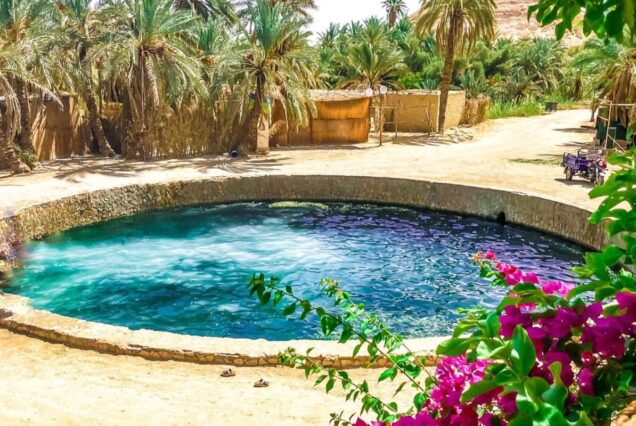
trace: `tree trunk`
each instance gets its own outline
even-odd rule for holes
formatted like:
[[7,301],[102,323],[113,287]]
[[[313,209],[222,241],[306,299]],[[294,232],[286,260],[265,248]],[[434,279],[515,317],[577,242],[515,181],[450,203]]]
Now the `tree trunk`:
[[16,136],[17,143],[21,150],[30,153],[35,157],[36,153],[32,139],[32,131],[28,90],[27,86],[21,79],[16,79],[15,82],[16,94],[20,108],[20,127],[19,132]]
[[92,87],[87,87],[84,98],[87,107],[90,127],[97,141],[100,155],[111,157],[116,155],[108,141],[105,134],[101,118],[99,114],[94,92],[93,91]]
[[443,134],[445,130],[446,112],[454,62],[455,50],[455,19],[452,17],[449,31],[446,48],[444,64],[440,89],[440,104],[439,109],[438,132]]
[[30,173],[30,168],[20,160],[12,145],[11,139],[7,133],[4,122],[0,122],[0,154],[2,157],[4,164],[8,166],[13,173]]
[[246,122],[246,137],[239,145],[239,151],[243,153],[253,152],[256,151],[258,134],[258,129],[259,121],[263,112],[264,84],[261,77],[257,77],[257,80],[255,93],[254,106],[250,112]]
[[239,151],[244,154],[249,153],[255,151],[256,144],[258,135],[258,127],[259,121],[261,114],[261,108],[260,104],[256,103],[250,112],[248,117],[246,121],[246,131],[244,140],[239,144]]

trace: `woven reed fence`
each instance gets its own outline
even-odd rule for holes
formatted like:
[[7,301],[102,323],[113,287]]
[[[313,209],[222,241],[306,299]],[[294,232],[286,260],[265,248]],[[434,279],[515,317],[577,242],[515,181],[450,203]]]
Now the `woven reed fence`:
[[[369,127],[370,99],[359,92],[347,91],[312,91],[311,96],[316,106],[316,112],[310,119],[309,125],[304,127],[284,129],[278,132],[272,139],[273,145],[313,145],[359,143],[368,141]],[[272,122],[285,121],[284,112],[280,104],[275,104],[273,109]]]
[[[149,158],[159,159],[172,158],[183,158],[197,156],[217,154],[223,152],[233,144],[230,140],[224,142],[220,136],[222,132],[218,129],[218,124],[211,106],[192,104],[181,107],[177,112],[167,108],[148,118],[149,125],[144,142],[144,150]],[[124,142],[129,127],[125,118],[122,103],[107,103],[102,108],[102,115],[107,136],[116,151],[125,153],[126,148]]]

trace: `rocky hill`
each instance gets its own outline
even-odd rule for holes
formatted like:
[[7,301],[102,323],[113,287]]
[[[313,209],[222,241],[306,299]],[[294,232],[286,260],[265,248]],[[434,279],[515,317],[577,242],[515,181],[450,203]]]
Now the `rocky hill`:
[[[515,39],[538,36],[541,37],[555,37],[554,26],[542,27],[533,16],[529,22],[527,18],[527,12],[530,5],[537,3],[537,0],[497,0],[497,10],[496,15],[497,23],[498,37],[506,37]],[[583,36],[579,30],[578,34],[566,34],[563,41],[568,45],[575,45],[583,42]]]

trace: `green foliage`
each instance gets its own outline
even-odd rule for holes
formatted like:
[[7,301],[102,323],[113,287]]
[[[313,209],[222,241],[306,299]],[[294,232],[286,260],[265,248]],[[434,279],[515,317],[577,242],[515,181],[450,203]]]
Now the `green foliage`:
[[584,15],[582,28],[585,35],[595,34],[600,38],[613,38],[619,41],[623,40],[625,28],[633,32],[636,28],[636,0],[622,0],[618,1],[608,0],[579,0],[575,1],[565,0],[539,0],[537,4],[531,6],[528,11],[528,18],[536,16],[537,21],[544,25],[556,23],[556,36],[560,40],[567,31],[572,31],[580,15]]
[[520,102],[495,100],[490,104],[488,117],[491,119],[514,117],[526,117],[540,115],[544,112],[544,106],[541,102],[534,100],[525,100]]

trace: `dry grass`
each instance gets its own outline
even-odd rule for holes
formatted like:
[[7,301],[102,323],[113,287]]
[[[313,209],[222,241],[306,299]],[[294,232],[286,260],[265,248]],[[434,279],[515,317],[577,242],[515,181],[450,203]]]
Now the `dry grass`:
[[480,95],[477,98],[467,99],[461,121],[460,123],[472,126],[484,122],[488,117],[488,112],[491,100],[488,96]]

